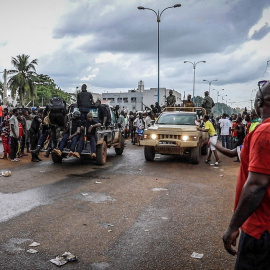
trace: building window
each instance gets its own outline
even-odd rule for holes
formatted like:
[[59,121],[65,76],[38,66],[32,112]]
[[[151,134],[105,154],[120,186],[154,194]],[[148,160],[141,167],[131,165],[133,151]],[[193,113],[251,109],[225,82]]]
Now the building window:
[[108,101],[110,101],[110,103],[114,103],[115,101],[115,99],[113,98],[108,98]]
[[131,102],[136,102],[136,97],[132,97],[131,100]]
[[122,98],[117,98],[117,102],[120,103],[122,103]]
[[126,103],[128,103],[128,98],[123,98],[123,102]]

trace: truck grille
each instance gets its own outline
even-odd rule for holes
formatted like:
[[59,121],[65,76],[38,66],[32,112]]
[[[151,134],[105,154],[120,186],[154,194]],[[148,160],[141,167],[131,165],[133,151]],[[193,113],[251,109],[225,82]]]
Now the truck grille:
[[181,135],[171,135],[163,134],[159,134],[158,137],[159,141],[161,139],[170,139],[181,140]]

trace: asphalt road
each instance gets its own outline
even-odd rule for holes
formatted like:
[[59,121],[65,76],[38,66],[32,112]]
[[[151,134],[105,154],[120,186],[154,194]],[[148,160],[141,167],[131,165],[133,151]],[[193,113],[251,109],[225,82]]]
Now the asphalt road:
[[[204,163],[205,156],[201,157],[200,165],[193,165],[178,157],[157,155],[154,162],[148,162],[144,160],[143,147],[134,146],[128,141],[122,156],[116,156],[113,149],[108,150],[108,160],[105,166],[100,167],[91,161],[81,161],[74,158],[64,160],[62,164],[53,164],[51,160],[44,157],[41,163],[30,163],[30,157],[23,157],[19,163],[0,160],[0,170],[10,170],[13,174],[9,177],[0,177],[0,269],[58,269],[49,259],[68,251],[77,256],[79,261],[66,263],[61,269],[111,269],[115,270],[160,269],[168,270],[181,269],[210,269],[226,270],[234,268],[235,258],[225,252],[221,238],[232,215],[235,185],[239,164],[228,158],[221,155],[222,163],[218,167]],[[34,241],[41,244],[35,248],[39,253],[32,254],[28,253],[29,245]],[[191,257],[193,251],[204,255],[200,260]]]

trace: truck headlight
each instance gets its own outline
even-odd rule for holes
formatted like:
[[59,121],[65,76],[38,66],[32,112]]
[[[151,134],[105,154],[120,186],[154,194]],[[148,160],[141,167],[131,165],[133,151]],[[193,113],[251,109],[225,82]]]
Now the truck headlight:
[[157,135],[155,134],[151,134],[151,138],[154,140],[157,139]]
[[190,138],[188,136],[184,135],[183,137],[182,135],[182,140],[185,141],[186,141]]

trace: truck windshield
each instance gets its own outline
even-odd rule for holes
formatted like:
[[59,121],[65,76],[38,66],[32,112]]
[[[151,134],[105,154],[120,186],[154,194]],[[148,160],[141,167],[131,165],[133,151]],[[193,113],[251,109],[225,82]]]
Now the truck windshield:
[[173,125],[195,125],[196,116],[194,113],[194,115],[176,114],[162,114],[157,121],[156,124]]

